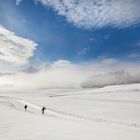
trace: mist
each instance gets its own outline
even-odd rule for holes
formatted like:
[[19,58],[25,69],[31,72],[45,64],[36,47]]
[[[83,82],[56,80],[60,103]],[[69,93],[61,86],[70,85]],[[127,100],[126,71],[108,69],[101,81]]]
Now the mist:
[[139,83],[140,81],[140,74],[132,75],[129,74],[129,73],[122,70],[120,71],[111,72],[104,74],[96,75],[88,77],[86,80],[81,83],[81,87],[84,88],[99,88],[112,85],[121,85],[135,83]]
[[40,67],[38,69],[36,68],[29,68],[25,70],[17,72],[18,73],[7,75],[1,75],[0,78],[0,87],[7,87],[28,88],[34,88],[38,89],[51,88],[95,88],[102,87],[110,85],[118,85],[122,84],[139,83],[140,81],[140,65],[138,64],[123,62],[123,63],[118,60],[112,59],[105,59],[103,60],[87,62],[83,62],[76,64],[66,60],[59,60],[51,64],[44,64]]

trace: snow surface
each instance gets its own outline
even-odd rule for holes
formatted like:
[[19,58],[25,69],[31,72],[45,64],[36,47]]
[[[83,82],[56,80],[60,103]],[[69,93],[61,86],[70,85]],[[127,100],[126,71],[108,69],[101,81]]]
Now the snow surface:
[[[130,84],[132,85],[114,86],[110,86],[102,88],[96,89],[17,89],[13,87],[9,88],[1,88],[0,91],[0,140],[139,140],[140,138],[140,84]],[[41,110],[42,106],[46,106],[47,110],[45,111],[45,115],[41,115]],[[25,103],[28,105],[27,111],[25,113],[24,108]]]

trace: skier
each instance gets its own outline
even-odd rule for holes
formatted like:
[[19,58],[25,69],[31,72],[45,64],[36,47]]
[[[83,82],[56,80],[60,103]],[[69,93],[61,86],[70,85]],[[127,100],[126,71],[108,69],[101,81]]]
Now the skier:
[[44,114],[44,112],[46,109],[44,106],[42,109],[42,114]]
[[25,112],[28,106],[26,104],[24,107],[25,110]]

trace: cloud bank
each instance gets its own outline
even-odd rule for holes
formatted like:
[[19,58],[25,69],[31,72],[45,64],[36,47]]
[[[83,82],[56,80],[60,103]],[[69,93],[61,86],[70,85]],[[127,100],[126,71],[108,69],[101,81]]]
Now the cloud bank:
[[2,26],[0,26],[0,59],[10,63],[17,64],[21,64],[19,65],[25,64],[27,63],[29,58],[33,56],[34,52],[34,51],[36,48],[37,44],[34,42],[28,39],[23,38],[18,36],[14,33],[8,30]]
[[140,73],[135,75],[132,75],[127,72],[120,70],[122,71],[118,71],[106,73],[104,74],[91,76],[86,79],[86,80],[81,83],[81,87],[86,88],[99,88],[112,85],[121,85],[135,83],[140,83]]
[[129,63],[124,63],[118,60],[110,59],[103,59],[105,60],[101,60],[92,62],[83,62],[76,64],[71,62],[67,60],[59,60],[53,63],[44,65],[39,69],[31,67],[26,70],[21,71],[15,74],[10,75],[6,75],[0,76],[0,87],[8,85],[12,85],[13,87],[17,87],[25,89],[30,88],[44,89],[47,88],[90,88],[101,87],[109,85],[118,85],[123,84],[136,83],[140,82],[140,66],[139,64]]
[[[68,22],[72,23],[77,26],[81,27],[90,28],[101,28],[105,26],[113,26],[119,28],[129,27],[129,26],[138,24],[139,22],[140,24],[140,0],[34,0],[35,2],[39,2],[43,4],[45,6],[53,8],[57,13],[59,15],[64,16],[67,20]],[[19,2],[19,0],[18,0],[18,4]]]

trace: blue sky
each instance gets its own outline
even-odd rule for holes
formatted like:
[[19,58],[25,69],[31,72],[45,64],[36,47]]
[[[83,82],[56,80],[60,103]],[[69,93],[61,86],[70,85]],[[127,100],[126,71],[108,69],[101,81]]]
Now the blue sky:
[[[7,30],[14,33],[17,36],[31,40],[38,44],[35,51],[33,52],[32,57],[28,57],[29,61],[32,65],[37,61],[48,62],[53,62],[59,60],[68,60],[74,63],[85,61],[89,61],[101,59],[108,58],[118,59],[122,61],[128,61],[135,62],[139,63],[140,59],[140,17],[138,13],[140,4],[139,0],[131,0],[119,9],[120,13],[117,14],[117,10],[114,15],[109,14],[114,12],[114,6],[121,5],[121,1],[116,2],[116,4],[114,0],[111,0],[110,5],[113,4],[110,7],[106,4],[108,0],[103,0],[104,3],[97,2],[96,0],[89,0],[84,8],[88,10],[83,12],[80,4],[81,0],[77,0],[74,5],[71,9],[63,10],[64,5],[67,7],[72,4],[72,0],[62,5],[56,2],[52,2],[48,0],[27,0],[17,1],[18,3],[14,0],[4,0],[0,2],[0,25]],[[77,14],[74,8],[75,4],[79,9]],[[109,12],[105,12],[104,6]],[[96,2],[91,6],[90,6],[93,1]],[[93,15],[97,12],[97,16]],[[102,10],[98,13],[100,8]],[[122,18],[121,15],[121,11],[122,13]]]

